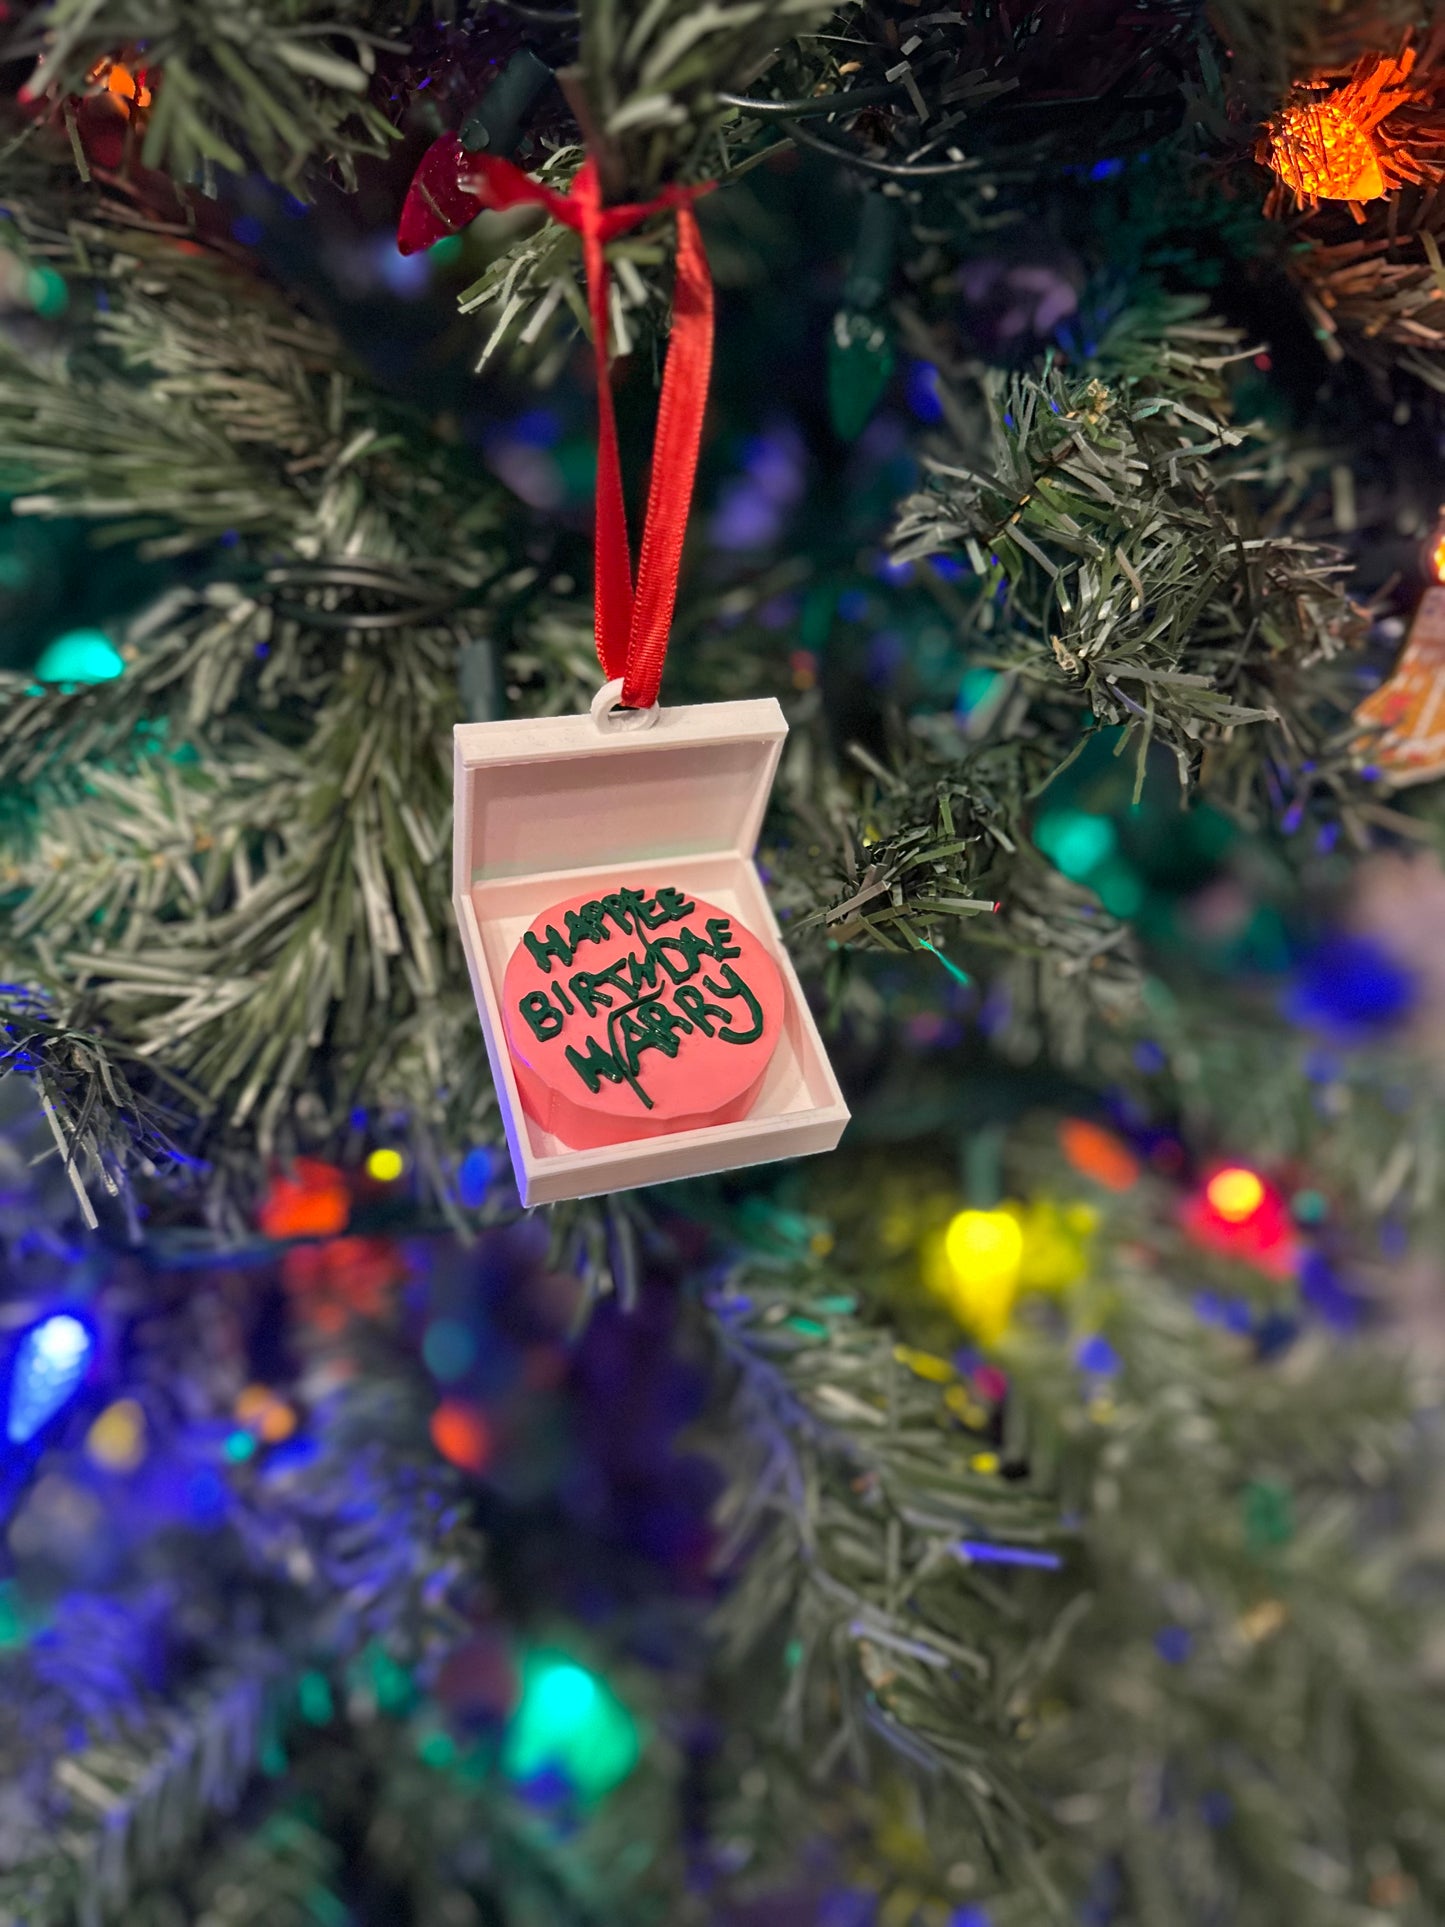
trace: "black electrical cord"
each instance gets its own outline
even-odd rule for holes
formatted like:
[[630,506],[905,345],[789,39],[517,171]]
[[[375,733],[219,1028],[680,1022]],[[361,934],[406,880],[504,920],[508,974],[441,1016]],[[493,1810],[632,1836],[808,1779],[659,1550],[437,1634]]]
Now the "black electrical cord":
[[901,83],[886,83],[862,87],[838,93],[781,100],[763,99],[721,91],[716,92],[718,102],[761,116],[802,118],[848,111],[893,100],[907,92]]
[[783,120],[780,124],[791,139],[838,162],[875,175],[904,181],[942,178],[957,175],[974,169],[978,163],[968,159],[935,163],[885,162],[858,154],[822,139],[795,121]]

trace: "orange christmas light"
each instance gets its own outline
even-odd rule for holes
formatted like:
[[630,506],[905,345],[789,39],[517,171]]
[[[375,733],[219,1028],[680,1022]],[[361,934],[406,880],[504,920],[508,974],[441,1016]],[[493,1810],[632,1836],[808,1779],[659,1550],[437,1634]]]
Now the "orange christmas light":
[[133,109],[143,110],[151,106],[152,94],[146,83],[145,70],[133,72],[122,62],[103,57],[86,75],[87,84],[98,91],[107,93],[127,118]]
[[1397,60],[1376,54],[1363,56],[1344,85],[1332,86],[1330,80],[1309,81],[1268,125],[1256,151],[1258,160],[1272,169],[1282,187],[1308,206],[1327,199],[1358,204],[1378,199],[1403,183],[1437,177],[1440,167],[1427,164],[1416,149],[1422,144],[1439,149],[1438,134],[1423,143],[1409,139],[1413,129],[1389,130],[1385,125],[1399,110],[1421,102],[1430,90],[1412,82],[1416,64],[1415,50],[1406,47]]
[[1058,1138],[1064,1157],[1076,1171],[1109,1190],[1120,1192],[1130,1189],[1140,1176],[1140,1162],[1119,1137],[1104,1127],[1083,1119],[1069,1117],[1059,1125]]

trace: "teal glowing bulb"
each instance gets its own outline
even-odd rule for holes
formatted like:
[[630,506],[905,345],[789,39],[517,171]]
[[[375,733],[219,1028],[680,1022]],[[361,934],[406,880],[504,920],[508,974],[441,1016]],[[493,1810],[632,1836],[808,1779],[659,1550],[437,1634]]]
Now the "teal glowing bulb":
[[508,1728],[503,1751],[503,1768],[510,1778],[523,1782],[549,1770],[563,1775],[584,1802],[596,1801],[627,1777],[639,1757],[638,1730],[631,1713],[602,1680],[574,1662],[555,1654],[535,1653],[523,1662],[520,1700]]
[[82,685],[112,680],[121,676],[125,668],[124,659],[106,635],[98,629],[84,628],[70,631],[53,640],[45,649],[34,672],[40,683]]

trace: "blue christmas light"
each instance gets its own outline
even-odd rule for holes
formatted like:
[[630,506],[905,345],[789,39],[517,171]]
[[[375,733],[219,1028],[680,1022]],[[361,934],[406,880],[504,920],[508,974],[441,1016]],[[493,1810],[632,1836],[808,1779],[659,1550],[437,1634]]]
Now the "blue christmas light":
[[1095,1334],[1085,1338],[1078,1346],[1075,1355],[1078,1366],[1087,1373],[1099,1376],[1107,1376],[1115,1374],[1120,1370],[1121,1362],[1115,1349],[1102,1334]]
[[1409,1015],[1418,995],[1414,976],[1372,939],[1350,933],[1331,933],[1299,959],[1285,1002],[1285,1015],[1297,1024],[1348,1043],[1387,1031]]
[[94,1341],[85,1324],[70,1314],[55,1314],[26,1332],[17,1349],[11,1373],[6,1420],[6,1436],[12,1445],[25,1445],[68,1403],[84,1379],[93,1354]]
[[932,424],[942,420],[944,411],[939,392],[939,370],[932,364],[921,361],[914,361],[905,376],[905,392],[909,407],[922,422]]
[[1176,1625],[1162,1627],[1155,1635],[1154,1646],[1160,1657],[1169,1665],[1183,1665],[1188,1659],[1193,1647],[1193,1636],[1187,1628]]
[[1006,1565],[1051,1570],[1060,1569],[1063,1562],[1060,1556],[1050,1552],[1020,1547],[973,1541],[959,1541],[954,1550],[969,1563]]
[[457,1177],[459,1198],[464,1207],[472,1209],[478,1208],[484,1203],[494,1175],[494,1157],[489,1147],[476,1147],[466,1153],[459,1166]]

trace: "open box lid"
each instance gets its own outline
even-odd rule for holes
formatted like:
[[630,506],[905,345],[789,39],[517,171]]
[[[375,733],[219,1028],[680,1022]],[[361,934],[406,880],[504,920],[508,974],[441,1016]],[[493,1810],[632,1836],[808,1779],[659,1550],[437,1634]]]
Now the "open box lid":
[[456,725],[454,732],[455,766],[454,893],[461,895],[477,882],[597,866],[726,853],[752,855],[787,728],[779,703],[766,699],[663,708],[646,730],[607,732],[588,715]]

